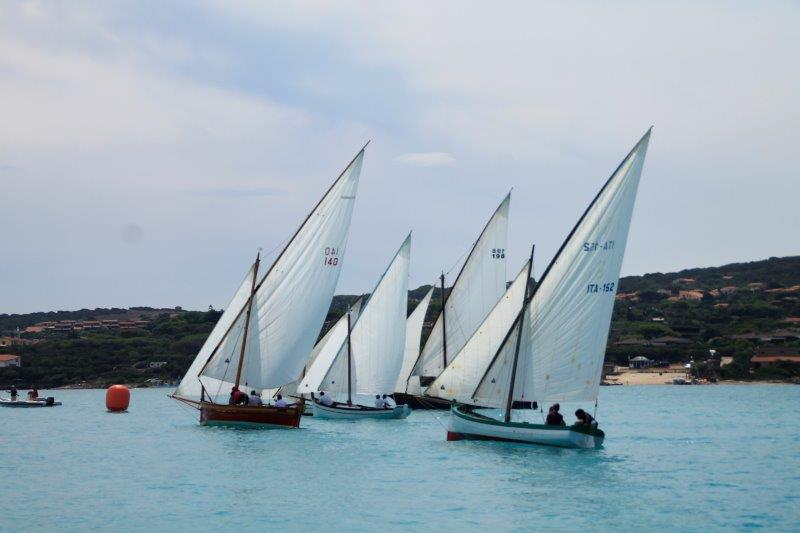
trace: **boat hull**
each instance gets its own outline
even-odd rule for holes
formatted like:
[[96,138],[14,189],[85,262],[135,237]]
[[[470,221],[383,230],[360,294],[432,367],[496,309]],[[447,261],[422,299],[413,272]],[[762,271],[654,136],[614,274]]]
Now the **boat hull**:
[[355,405],[351,407],[343,406],[326,406],[315,402],[313,405],[313,412],[315,417],[323,419],[403,419],[407,417],[411,410],[407,405],[398,405],[390,409],[379,409]]
[[569,448],[594,449],[601,447],[604,441],[604,432],[596,428],[592,428],[573,426],[552,426],[514,422],[506,423],[463,409],[463,406],[453,406],[451,410],[446,440],[451,441],[466,439],[507,441]]
[[270,429],[287,429],[299,427],[301,415],[303,409],[302,405],[294,405],[284,408],[279,408],[271,406],[240,406],[213,404],[206,402],[201,402],[199,406],[200,412],[200,425],[207,426],[225,426]]
[[[450,400],[427,396],[423,396],[404,393],[396,393],[392,396],[398,404],[405,404],[414,410],[450,410],[452,403]],[[529,402],[515,401],[513,409],[527,409],[536,408],[535,402]]]
[[47,399],[43,398],[36,400],[13,400],[0,398],[0,406],[12,408],[33,408],[59,406],[63,404],[59,401],[48,402]]

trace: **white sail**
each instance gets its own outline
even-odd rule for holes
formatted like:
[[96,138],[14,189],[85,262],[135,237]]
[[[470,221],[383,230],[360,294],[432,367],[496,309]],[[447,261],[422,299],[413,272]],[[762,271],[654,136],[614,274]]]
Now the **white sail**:
[[[402,362],[405,343],[406,319],[411,236],[409,235],[400,248],[365,305],[357,321],[351,324],[350,345],[350,357],[348,357],[348,343],[345,339],[321,383],[319,390],[324,390],[340,400],[348,394],[348,361],[350,361],[350,387],[352,396],[358,395],[391,394],[397,380]],[[316,362],[321,361],[321,355]],[[301,392],[307,391],[301,387]]]
[[528,278],[530,260],[528,260],[504,295],[462,349],[453,359],[448,366],[430,386],[425,395],[467,403],[472,403],[472,395],[489,364],[499,348],[506,334],[522,307]]
[[[296,395],[300,389],[301,384],[319,355],[329,344],[335,344],[337,348],[341,343],[338,335],[342,328],[341,324],[345,323],[344,327],[346,332],[347,315],[345,312],[338,320],[323,336],[317,343],[312,350],[305,367],[302,375],[292,382],[273,389],[264,390],[266,396],[271,397],[278,394],[287,395]],[[359,297],[350,308],[351,320],[357,319],[363,302],[363,298]]]
[[[541,279],[524,313],[513,399],[543,402],[560,401],[594,401],[597,395],[615,297],[636,195],[650,136],[649,130],[611,176],[563,245]],[[512,332],[474,394],[475,399],[499,406],[496,390],[502,376],[506,376],[505,387],[510,383],[510,372],[502,366],[511,367],[517,334]]]
[[198,377],[200,371],[207,362],[209,358],[238,317],[240,311],[247,301],[252,290],[253,266],[249,271],[208,337],[175,391],[174,395],[185,399],[198,401],[201,396],[201,383]]
[[[348,324],[348,316],[346,312],[317,344],[314,349],[305,375],[299,381],[295,389],[291,389],[291,384],[284,387],[292,394],[308,394],[321,390],[329,390],[320,386],[329,370],[336,356],[347,338]],[[362,305],[362,297],[349,309],[351,326],[358,318]]]
[[440,313],[414,367],[412,375],[435,377],[439,375],[445,367],[445,333],[448,364],[460,350],[505,292],[506,288],[506,251],[510,197],[510,192],[501,203],[487,224],[465,262],[446,300],[444,315]]
[[234,379],[240,353],[229,354],[227,349],[232,343],[224,336],[235,333],[250,304],[252,308],[240,383],[254,389],[267,389],[289,383],[299,375],[311,350],[329,308],[343,261],[364,152],[363,148],[333,184],[301,226],[259,283],[249,302],[239,308],[238,313],[211,354],[201,373],[206,379],[226,381],[233,371]]
[[397,382],[394,391],[402,391],[407,390],[407,382],[414,365],[419,355],[422,332],[424,321],[434,289],[432,286],[406,320],[406,337],[403,361]]

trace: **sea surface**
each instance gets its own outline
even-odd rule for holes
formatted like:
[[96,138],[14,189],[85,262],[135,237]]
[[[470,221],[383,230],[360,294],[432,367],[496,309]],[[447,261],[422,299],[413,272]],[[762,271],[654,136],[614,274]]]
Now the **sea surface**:
[[329,421],[303,417],[301,430],[245,430],[199,427],[197,413],[167,398],[168,389],[133,390],[129,413],[106,413],[103,390],[44,392],[63,401],[63,406],[38,409],[0,409],[0,531],[84,531],[96,529],[126,531],[360,531],[687,530],[694,531],[758,529],[798,532],[800,519],[800,386],[715,385],[711,386],[631,386],[602,388],[597,417],[608,438],[602,450],[569,450],[508,443],[445,440],[447,413],[417,411],[404,421]]

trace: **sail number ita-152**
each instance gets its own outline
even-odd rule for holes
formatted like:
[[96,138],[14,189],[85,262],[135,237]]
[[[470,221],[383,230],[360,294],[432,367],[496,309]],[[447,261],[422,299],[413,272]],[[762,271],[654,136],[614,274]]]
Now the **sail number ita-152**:
[[328,266],[338,266],[338,249],[333,247],[326,247],[324,251],[324,264]]
[[591,283],[587,285],[587,293],[604,293],[613,292],[615,288],[615,282],[610,282],[601,284]]
[[592,252],[600,250],[613,250],[615,245],[615,240],[609,240],[604,242],[585,242],[583,246],[583,251],[588,252]]

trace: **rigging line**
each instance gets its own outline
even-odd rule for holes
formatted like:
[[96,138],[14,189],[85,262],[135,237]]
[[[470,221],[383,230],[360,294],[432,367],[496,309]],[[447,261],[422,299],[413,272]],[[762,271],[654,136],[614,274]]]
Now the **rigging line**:
[[[435,415],[435,409],[422,409],[431,415],[437,422],[440,426],[446,430],[448,428],[441,422],[440,418]],[[422,397],[418,397],[418,401],[424,405],[429,407],[433,407],[431,403],[426,401]]]
[[477,242],[477,240],[472,243],[472,247],[471,247],[463,252],[462,254],[455,262],[450,268],[450,269],[445,272],[445,274],[449,275],[461,262],[471,251]]

